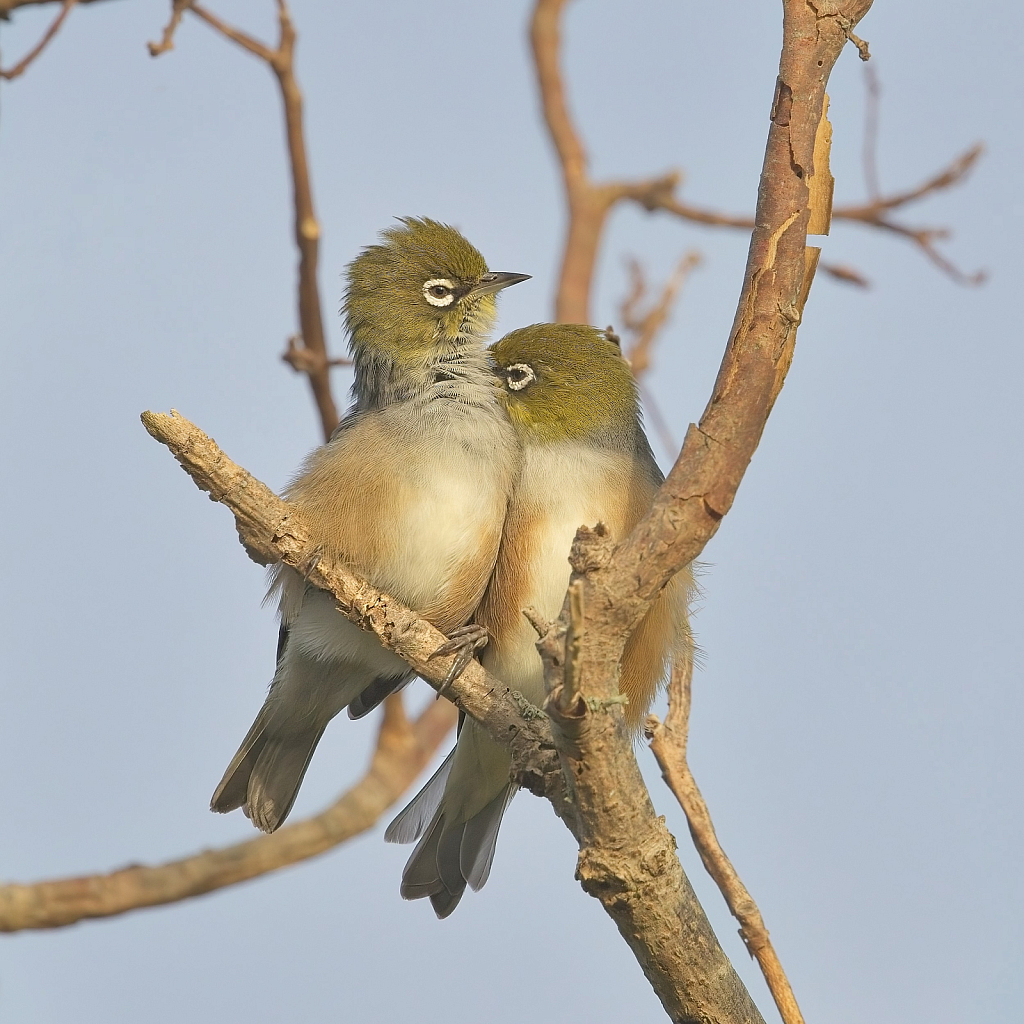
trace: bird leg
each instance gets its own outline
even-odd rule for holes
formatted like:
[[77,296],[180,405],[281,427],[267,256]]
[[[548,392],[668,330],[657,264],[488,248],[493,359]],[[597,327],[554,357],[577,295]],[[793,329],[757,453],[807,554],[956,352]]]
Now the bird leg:
[[447,689],[463,672],[478,651],[483,649],[489,641],[489,634],[486,628],[478,624],[472,623],[453,630],[449,635],[449,639],[434,651],[430,658],[455,654],[455,659],[443,683],[438,689],[438,696],[443,695]]

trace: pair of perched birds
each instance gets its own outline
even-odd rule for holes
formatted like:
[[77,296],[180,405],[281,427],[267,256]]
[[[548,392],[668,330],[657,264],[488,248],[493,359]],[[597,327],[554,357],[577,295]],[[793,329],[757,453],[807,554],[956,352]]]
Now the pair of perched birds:
[[[471,647],[487,640],[481,659],[487,670],[539,707],[546,690],[534,630],[522,613],[528,606],[552,621],[561,609],[570,574],[568,554],[578,527],[603,522],[613,538],[623,538],[646,511],[663,479],[644,433],[633,378],[613,336],[586,325],[540,324],[514,331],[486,350],[484,344],[496,318],[496,293],[528,277],[489,271],[481,254],[454,228],[426,219],[404,219],[350,263],[344,312],[355,370],[354,405],[326,444],[312,453],[285,495],[300,509],[312,543]],[[413,677],[410,666],[340,614],[331,595],[312,586],[296,571],[280,564],[272,572],[281,621],[276,670],[267,699],[212,798],[212,809],[223,813],[241,806],[257,828],[272,833],[288,815],[319,739],[332,718],[344,709],[358,719]],[[509,753],[472,719],[462,717],[456,746],[430,781],[390,826],[386,839],[417,844],[403,874],[401,892],[407,899],[429,897],[439,918],[451,914],[468,885],[477,890],[488,877],[501,818],[514,792]],[[627,722],[637,730],[663,678],[667,660],[690,645],[687,607],[692,577],[684,573],[666,588],[626,644],[619,671]]]

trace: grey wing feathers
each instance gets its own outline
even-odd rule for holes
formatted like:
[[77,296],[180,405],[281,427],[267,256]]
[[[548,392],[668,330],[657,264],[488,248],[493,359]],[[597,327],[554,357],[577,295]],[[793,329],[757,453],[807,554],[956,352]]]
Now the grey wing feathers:
[[357,720],[363,717],[382,703],[388,696],[404,687],[416,676],[412,671],[404,675],[396,676],[381,676],[376,678],[353,699],[348,706],[348,715],[350,719]]
[[316,726],[300,732],[269,735],[266,728],[268,716],[266,705],[261,711],[235,756],[229,765],[211,800],[211,810],[222,814],[241,807],[254,824],[264,832],[274,832],[290,812],[315,749],[324,731],[324,726]]
[[489,874],[501,819],[516,788],[510,784],[469,821],[447,828],[443,808],[439,809],[413,852],[403,874],[400,894],[407,900],[429,897],[437,917],[444,919],[456,908],[468,883],[475,891],[484,885]]
[[246,814],[259,829],[268,833],[276,830],[290,812],[315,749],[324,731],[323,726],[298,734],[278,736],[267,740],[254,766],[249,780],[247,801],[244,809]]
[[242,806],[246,801],[250,775],[264,744],[263,737],[269,717],[266,704],[264,705],[228,766],[211,799],[211,810],[220,813],[226,813]]
[[434,774],[403,810],[394,819],[385,830],[384,839],[388,843],[406,844],[414,842],[420,838],[437,811],[442,799],[445,787],[454,762],[456,748],[453,748]]

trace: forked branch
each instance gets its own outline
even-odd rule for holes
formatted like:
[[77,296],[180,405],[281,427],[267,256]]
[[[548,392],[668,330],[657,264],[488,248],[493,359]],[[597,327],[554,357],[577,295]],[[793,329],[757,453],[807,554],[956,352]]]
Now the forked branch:
[[[550,800],[557,813],[586,849],[577,794],[569,793],[548,720],[535,712],[524,715],[522,699],[473,661],[456,680],[445,682],[454,655],[433,657],[445,638],[430,624],[341,565],[334,563],[312,550],[300,513],[227,457],[208,436],[180,416],[146,413],[142,419],[149,433],[166,444],[197,485],[232,511],[241,541],[251,558],[261,563],[280,561],[304,573],[309,582],[333,594],[340,613],[374,634],[437,690],[445,685],[445,694],[511,750],[516,781]],[[624,843],[621,836],[587,826],[586,835],[602,837],[601,848],[617,852],[601,860],[591,856],[590,892],[599,887],[607,894],[604,904],[675,1020],[760,1024],[761,1019],[719,945],[678,863],[673,840],[653,810],[627,736],[600,766],[614,782],[610,802],[627,809],[639,827]],[[578,600],[568,621],[581,625],[586,611]],[[576,632],[584,651],[591,641],[581,628]]]
[[[574,586],[582,581],[585,622],[573,632],[584,637],[580,659],[581,698],[571,711],[555,698],[563,684],[566,639],[572,617],[569,602],[539,643],[550,697],[547,705],[564,771],[573,781],[579,820],[580,853],[577,876],[616,919],[627,942],[658,927],[648,919],[656,914],[663,930],[660,945],[643,967],[673,1020],[736,1020],[757,1012],[750,1004],[732,1001],[736,990],[717,991],[713,980],[688,971],[673,970],[667,959],[706,940],[678,923],[692,920],[674,901],[690,888],[643,787],[618,699],[618,668],[627,638],[674,575],[698,557],[728,511],[786,377],[819,251],[806,245],[809,223],[819,232],[828,232],[831,201],[825,87],[833,65],[871,0],[848,0],[821,16],[804,0],[784,0],[783,47],[748,259],[734,324],[715,386],[699,426],[691,426],[679,456],[651,510],[623,542],[615,546],[603,530],[579,530],[570,559]],[[617,862],[622,848],[642,847],[646,869],[630,875],[626,886]],[[669,874],[673,880],[669,893],[660,888]]]
[[[56,35],[78,0],[64,0],[60,11],[34,47],[19,61],[9,69],[0,68],[0,79],[12,80],[23,74],[32,63],[42,52]],[[5,14],[4,10],[0,6],[0,14]]]
[[[568,222],[555,303],[555,319],[564,322],[590,322],[590,300],[594,271],[607,217],[618,202],[631,201],[649,212],[662,211],[694,224],[752,230],[754,218],[723,213],[686,202],[677,195],[683,174],[675,170],[645,180],[596,183],[590,179],[586,149],[570,114],[560,63],[562,17],[569,0],[537,0],[531,22],[530,37],[543,116],[556,152],[565,190]],[[860,223],[902,236],[917,245],[928,259],[959,283],[975,284],[984,279],[983,273],[964,274],[939,252],[934,242],[949,235],[944,229],[909,227],[890,220],[887,213],[960,182],[982,150],[976,146],[919,187],[886,197],[873,196],[868,204],[835,208],[834,219]],[[827,268],[837,278],[861,285],[864,277],[846,268]],[[848,36],[866,60],[867,45],[851,32]],[[835,19],[831,5],[821,5],[822,17]]]

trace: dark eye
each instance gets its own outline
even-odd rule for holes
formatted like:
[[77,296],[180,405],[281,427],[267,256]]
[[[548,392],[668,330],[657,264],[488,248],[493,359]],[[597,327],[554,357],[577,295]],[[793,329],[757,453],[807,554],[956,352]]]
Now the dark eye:
[[519,391],[523,389],[536,379],[536,375],[530,364],[521,363],[508,366],[505,370],[505,376],[509,388],[514,391]]
[[446,307],[454,301],[454,285],[452,281],[438,278],[426,281],[423,285],[423,295],[430,304],[439,307]]

